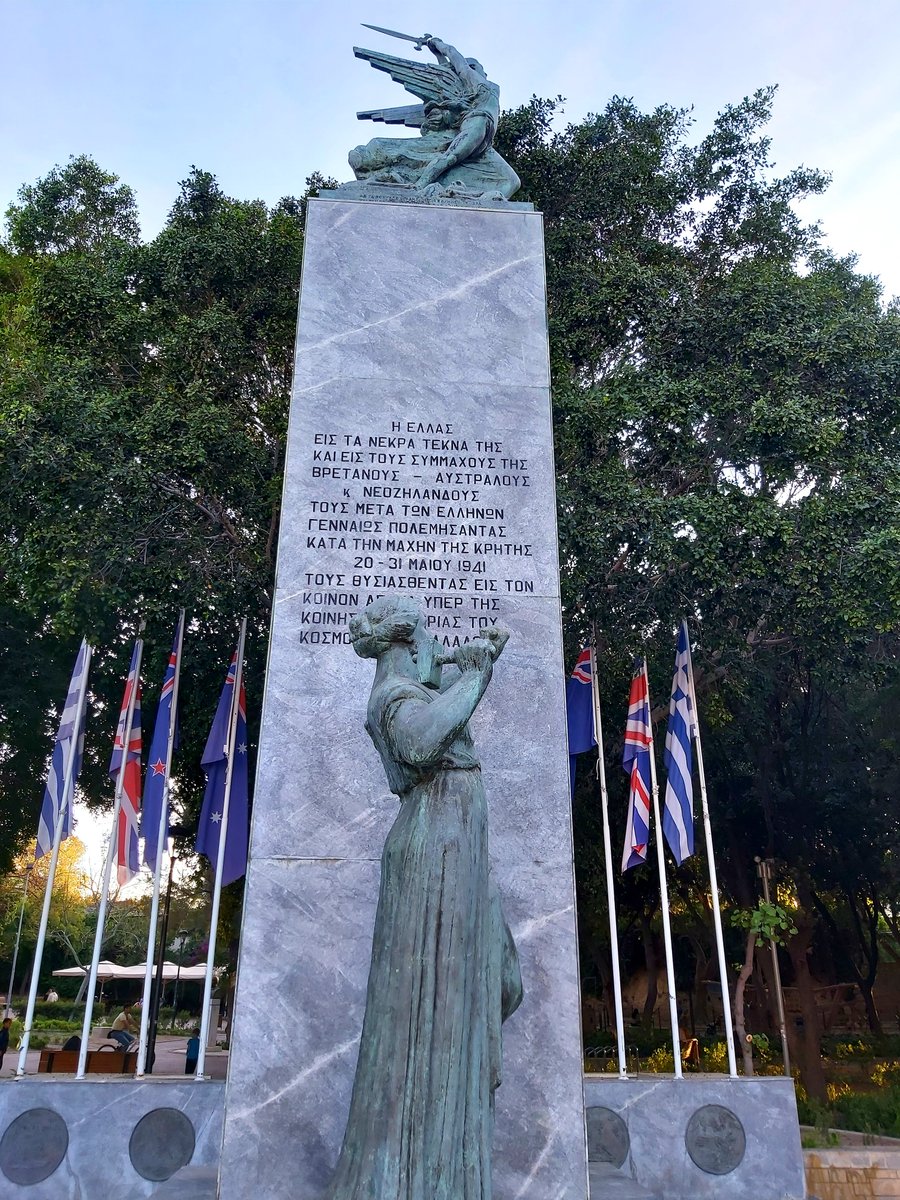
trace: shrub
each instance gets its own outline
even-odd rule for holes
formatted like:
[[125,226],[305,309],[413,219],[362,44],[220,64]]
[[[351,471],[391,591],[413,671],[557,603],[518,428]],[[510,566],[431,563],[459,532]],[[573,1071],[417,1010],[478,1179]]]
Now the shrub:
[[701,1059],[703,1071],[712,1073],[728,1071],[728,1061],[727,1046],[725,1041],[716,1041],[703,1049]]
[[878,1087],[882,1087],[900,1084],[900,1062],[894,1061],[889,1062],[880,1062],[874,1067],[871,1077],[873,1083]]
[[851,1091],[848,1085],[829,1085],[830,1108],[809,1101],[798,1094],[798,1111],[801,1123],[815,1125],[818,1129],[841,1128],[879,1136],[900,1137],[900,1084],[891,1085],[878,1092],[865,1094]]
[[674,1071],[674,1058],[672,1050],[661,1046],[655,1050],[646,1059],[642,1064],[642,1068],[648,1072],[657,1073],[665,1073]]
[[835,1058],[842,1060],[854,1058],[872,1058],[874,1053],[871,1043],[859,1039],[858,1041],[852,1042],[838,1042],[834,1047],[832,1052]]

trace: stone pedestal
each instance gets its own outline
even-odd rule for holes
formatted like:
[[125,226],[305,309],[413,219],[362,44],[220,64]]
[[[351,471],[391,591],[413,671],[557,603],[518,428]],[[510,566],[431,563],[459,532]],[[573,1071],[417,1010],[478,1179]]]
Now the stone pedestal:
[[[158,1195],[168,1180],[190,1165],[192,1172],[213,1176],[222,1138],[223,1082],[149,1077],[143,1081],[103,1076],[76,1081],[72,1076],[43,1075],[0,1081],[0,1196],[5,1200],[91,1200],[105,1196],[134,1200]],[[214,1182],[208,1198],[214,1197]]]
[[793,1080],[785,1077],[732,1078],[709,1075],[681,1079],[645,1077],[625,1080],[601,1076],[585,1077],[589,1157],[592,1163],[606,1162],[652,1195],[675,1200],[802,1200],[807,1195]]
[[220,1179],[220,1200],[317,1200],[331,1175],[345,1125],[362,1021],[382,845],[398,808],[363,724],[374,664],[355,657],[346,632],[347,618],[380,593],[406,593],[422,600],[435,633],[452,646],[498,620],[513,630],[487,697],[472,722],[490,810],[491,857],[506,912],[520,951],[526,1000],[504,1028],[504,1081],[497,1095],[493,1190],[503,1200],[585,1200],[587,1189],[571,830],[565,726],[541,215],[525,211],[318,200],[309,205],[276,588],[256,787]]

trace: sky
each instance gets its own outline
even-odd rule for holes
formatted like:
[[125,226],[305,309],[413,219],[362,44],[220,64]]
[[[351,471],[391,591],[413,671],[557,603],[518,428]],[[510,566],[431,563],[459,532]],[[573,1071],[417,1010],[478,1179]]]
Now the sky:
[[579,120],[615,95],[630,97],[644,110],[663,103],[692,108],[699,139],[721,108],[770,83],[780,86],[770,133],[777,172],[802,164],[827,170],[834,180],[827,194],[803,202],[802,217],[822,223],[828,245],[841,254],[857,253],[861,270],[881,277],[888,297],[900,293],[900,243],[895,230],[900,174],[900,4],[893,0],[754,0],[750,5],[721,0],[531,0],[418,4],[387,0],[81,0],[0,0],[0,23],[5,43],[0,101],[0,206],[4,211],[22,184],[32,182],[73,154],[88,153],[136,190],[145,237],[157,233],[192,164],[215,173],[227,194],[270,202],[303,192],[305,178],[315,170],[347,180],[346,152],[379,130],[355,121],[357,109],[407,103],[403,89],[352,56],[353,44],[416,57],[412,48],[359,27],[362,20],[412,34],[434,33],[484,62],[489,76],[500,84],[503,107],[520,105],[533,95],[566,97],[565,120]]

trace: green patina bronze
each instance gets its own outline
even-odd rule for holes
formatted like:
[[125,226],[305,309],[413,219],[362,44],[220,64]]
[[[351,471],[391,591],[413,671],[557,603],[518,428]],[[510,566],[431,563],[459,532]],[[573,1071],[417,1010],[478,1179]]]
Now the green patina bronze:
[[355,46],[354,54],[385,73],[424,102],[414,105],[366,110],[357,114],[359,118],[420,129],[421,138],[377,138],[353,150],[348,158],[357,180],[326,194],[351,198],[380,198],[440,201],[450,199],[508,200],[518,189],[521,182],[512,167],[492,148],[499,117],[499,86],[488,80],[479,61],[465,57],[454,47],[427,34],[420,38],[378,30],[414,43],[417,50],[426,45],[436,57],[436,63],[419,63]]
[[[404,596],[378,599],[349,623],[355,652],[377,662],[365,725],[382,759],[390,787],[400,798],[400,811],[385,842],[364,1021],[348,1123],[338,1164],[326,1195],[329,1200],[489,1200],[494,1091],[500,1082],[502,1022],[517,1008],[523,997],[517,952],[489,871],[487,810],[480,767],[467,722],[483,696],[508,635],[496,629],[448,654],[428,631],[419,605]],[[447,681],[442,668],[451,662],[457,669]]]

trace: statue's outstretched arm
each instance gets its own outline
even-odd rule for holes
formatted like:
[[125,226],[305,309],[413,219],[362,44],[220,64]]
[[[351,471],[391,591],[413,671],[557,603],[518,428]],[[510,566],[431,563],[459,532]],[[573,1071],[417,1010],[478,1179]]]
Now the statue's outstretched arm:
[[444,57],[459,77],[468,83],[474,79],[478,83],[478,78],[466,59],[456,48],[436,38],[430,38],[426,44],[436,55]]
[[455,657],[462,673],[452,686],[429,702],[408,699],[399,703],[390,720],[390,740],[399,759],[412,765],[423,765],[438,758],[463,730],[482,697],[491,678],[493,658],[492,646],[480,640],[460,648]]

